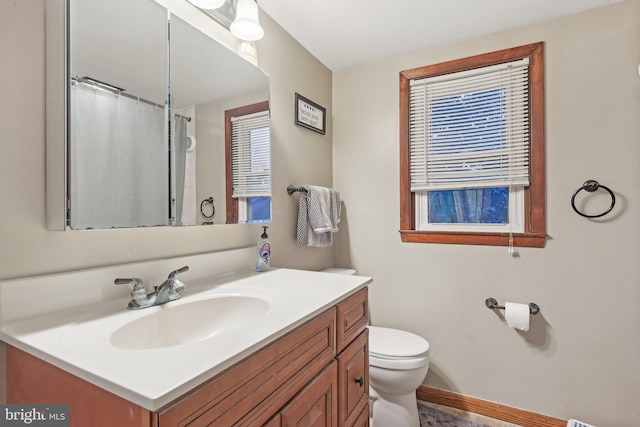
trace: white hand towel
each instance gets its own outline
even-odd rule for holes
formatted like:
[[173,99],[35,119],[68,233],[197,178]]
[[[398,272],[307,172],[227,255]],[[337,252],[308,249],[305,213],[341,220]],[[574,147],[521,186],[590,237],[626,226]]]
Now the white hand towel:
[[340,203],[340,196],[338,192],[329,188],[314,186],[304,186],[306,191],[301,192],[299,207],[297,234],[297,245],[306,246],[324,247],[332,245],[333,242],[332,233],[338,231],[337,225],[340,221],[341,208]]
[[325,187],[309,186],[307,190],[308,216],[313,232],[318,233],[331,232],[334,228],[332,224],[331,195],[331,190]]

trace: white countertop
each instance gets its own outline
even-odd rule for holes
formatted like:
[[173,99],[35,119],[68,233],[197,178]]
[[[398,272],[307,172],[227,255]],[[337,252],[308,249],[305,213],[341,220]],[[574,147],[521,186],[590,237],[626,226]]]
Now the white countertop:
[[[276,269],[263,273],[235,273],[202,278],[191,281],[185,276],[186,289],[181,299],[162,305],[139,310],[125,309],[129,298],[117,298],[46,314],[4,322],[0,330],[0,339],[96,385],[152,411],[157,410],[318,314],[370,283],[372,278],[366,277],[286,269]],[[269,311],[259,319],[228,333],[222,333],[203,340],[163,348],[141,349],[118,348],[109,341],[113,333],[124,325],[155,312],[199,300],[232,295],[252,296],[269,302]]]

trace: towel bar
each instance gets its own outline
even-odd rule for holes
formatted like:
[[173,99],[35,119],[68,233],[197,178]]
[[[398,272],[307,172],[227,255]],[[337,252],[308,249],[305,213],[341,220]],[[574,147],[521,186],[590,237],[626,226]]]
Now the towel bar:
[[305,192],[306,194],[307,190],[303,187],[294,187],[293,185],[289,185],[287,188],[287,192],[290,197],[294,192]]

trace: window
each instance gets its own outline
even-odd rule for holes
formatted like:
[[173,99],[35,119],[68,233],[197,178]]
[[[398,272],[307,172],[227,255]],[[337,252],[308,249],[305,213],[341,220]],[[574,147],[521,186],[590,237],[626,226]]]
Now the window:
[[406,242],[507,245],[512,241],[515,246],[543,247],[545,243],[544,154],[543,44],[538,43],[400,72],[401,206],[401,238]]
[[271,217],[271,168],[270,145],[270,123],[268,102],[264,102],[230,110],[225,112],[226,165],[227,223],[250,223],[269,222]]

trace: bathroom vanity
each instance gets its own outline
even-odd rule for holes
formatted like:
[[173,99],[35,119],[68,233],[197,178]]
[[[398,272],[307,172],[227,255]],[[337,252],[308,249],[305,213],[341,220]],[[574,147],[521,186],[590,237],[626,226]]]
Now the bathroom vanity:
[[[34,318],[2,324],[2,338],[10,344],[7,350],[7,394],[9,403],[65,403],[70,405],[71,426],[201,426],[367,426],[369,422],[368,399],[368,347],[367,286],[371,278],[283,269],[261,274],[251,274],[238,279],[220,278],[205,286],[210,279],[196,280],[192,296],[157,307],[156,312],[173,310],[185,304],[196,317],[198,304],[214,299],[251,295],[269,302],[267,313],[230,332],[223,331],[208,338],[188,338],[184,344],[153,340],[132,346],[130,341],[112,339],[121,330],[131,328],[139,318],[157,313],[140,314],[146,310],[104,309],[87,318],[72,310],[75,321],[67,324],[70,315],[46,315],[48,327],[37,331]],[[93,328],[98,336],[90,337],[82,328]],[[180,316],[189,317],[183,309]]]

